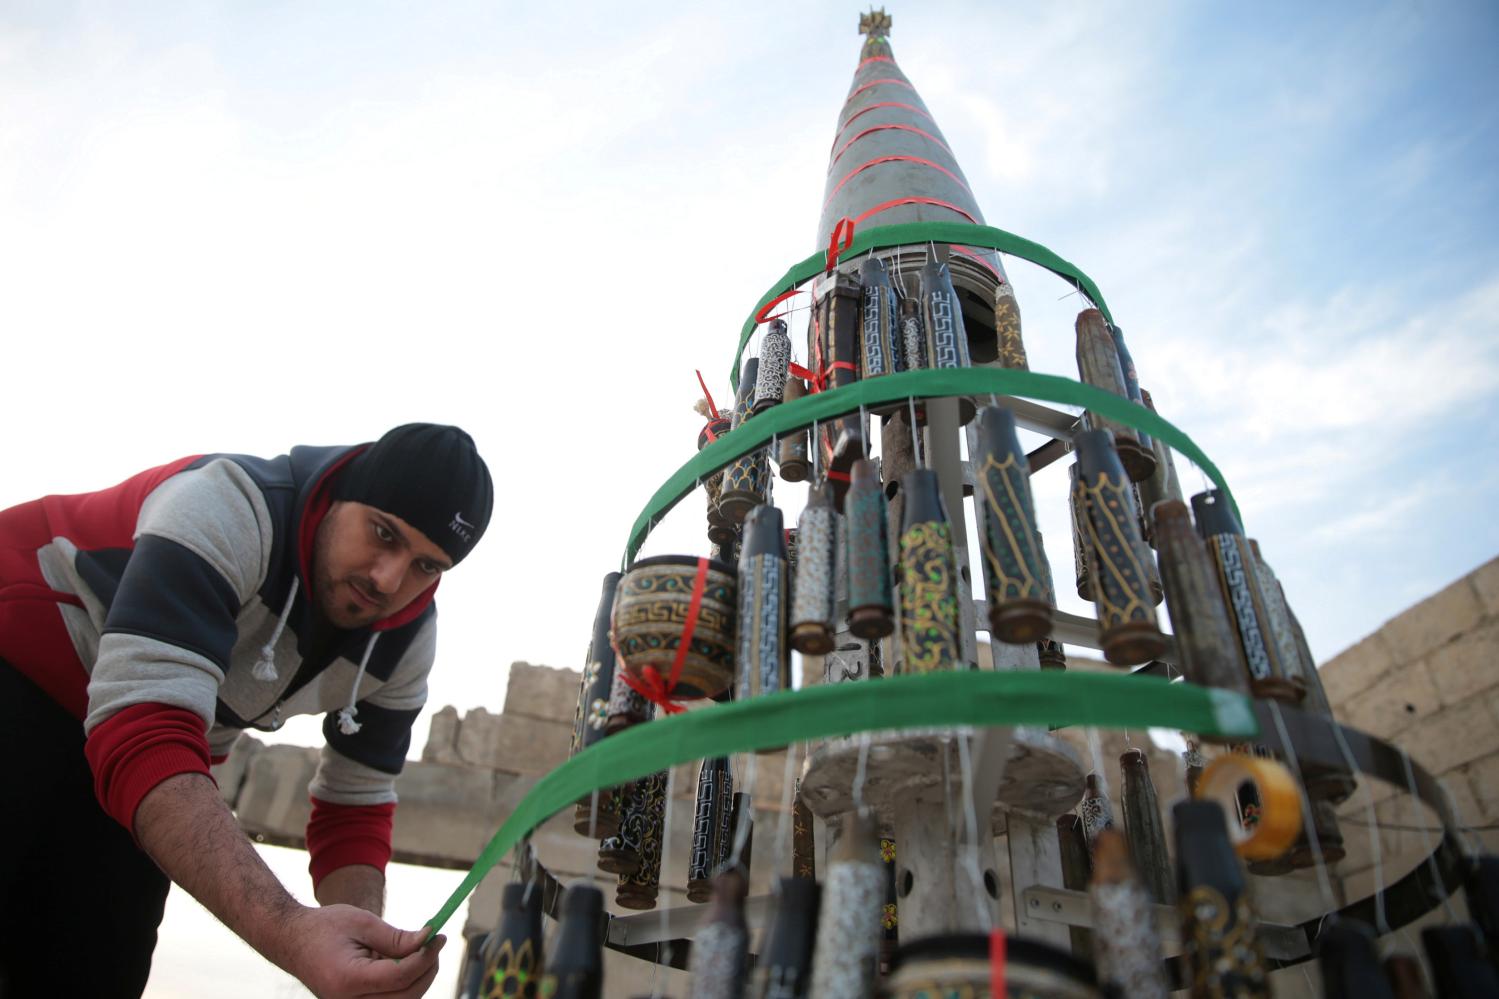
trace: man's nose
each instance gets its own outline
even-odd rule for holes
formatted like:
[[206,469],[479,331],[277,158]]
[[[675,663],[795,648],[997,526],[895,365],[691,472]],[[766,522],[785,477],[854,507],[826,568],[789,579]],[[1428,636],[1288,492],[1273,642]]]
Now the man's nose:
[[388,555],[378,559],[372,569],[371,577],[377,589],[383,594],[393,594],[399,589],[406,571],[406,560],[400,556]]

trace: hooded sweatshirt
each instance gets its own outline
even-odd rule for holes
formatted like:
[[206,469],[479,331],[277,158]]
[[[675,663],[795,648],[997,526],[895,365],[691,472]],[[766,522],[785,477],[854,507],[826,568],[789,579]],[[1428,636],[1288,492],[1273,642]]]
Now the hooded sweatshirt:
[[179,773],[208,773],[246,727],[274,731],[288,715],[324,713],[325,746],[309,789],[313,807],[306,835],[314,884],[331,871],[354,862],[383,868],[389,859],[396,776],[401,772],[435,652],[435,584],[404,609],[366,629],[342,630],[329,626],[315,609],[311,565],[316,529],[331,505],[332,482],[361,447],[295,447],[289,454],[268,460],[242,455],[194,456],[146,471],[99,493],[47,497],[0,512],[0,659],[10,663],[82,722],[97,795],[106,812],[132,832],[137,805],[155,785]]

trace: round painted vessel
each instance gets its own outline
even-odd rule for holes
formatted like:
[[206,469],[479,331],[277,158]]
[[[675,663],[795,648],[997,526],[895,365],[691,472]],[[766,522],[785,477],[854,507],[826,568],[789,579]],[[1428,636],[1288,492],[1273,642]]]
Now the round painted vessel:
[[[613,614],[611,634],[619,656],[619,666],[638,680],[652,667],[664,683],[671,676],[691,609],[699,559],[689,556],[658,556],[637,561],[620,581]],[[668,695],[679,700],[716,696],[730,686],[734,673],[737,572],[732,565],[710,559],[693,632],[675,684]]]

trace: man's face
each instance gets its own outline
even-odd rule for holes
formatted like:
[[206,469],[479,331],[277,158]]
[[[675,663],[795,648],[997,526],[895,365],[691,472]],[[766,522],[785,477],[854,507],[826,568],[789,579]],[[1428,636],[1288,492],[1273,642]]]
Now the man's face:
[[364,627],[399,612],[430,587],[452,563],[448,555],[425,535],[398,517],[362,503],[345,501],[334,503],[316,531],[312,569],[315,599],[323,615],[338,628],[349,629]]

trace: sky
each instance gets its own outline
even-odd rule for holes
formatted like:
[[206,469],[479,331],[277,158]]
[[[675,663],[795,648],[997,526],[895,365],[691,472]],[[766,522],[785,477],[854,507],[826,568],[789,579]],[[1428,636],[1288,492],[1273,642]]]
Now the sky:
[[[206,452],[282,453],[293,444],[358,443],[406,420],[454,422],[474,433],[496,476],[497,503],[488,538],[440,589],[441,637],[430,706],[500,709],[510,662],[581,665],[601,574],[618,566],[630,526],[654,489],[694,453],[697,368],[722,399],[739,327],[762,291],[827,238],[816,231],[830,140],[858,56],[857,5],[796,3],[659,5],[464,3],[0,3],[0,330],[12,431],[0,437],[0,504],[101,487],[181,455]],[[1499,524],[1489,511],[1499,487],[1499,68],[1499,9],[1485,2],[969,4],[928,0],[892,7],[894,52],[955,150],[988,223],[1038,241],[1082,267],[1101,287],[1161,414],[1189,433],[1222,471],[1323,661],[1402,609],[1499,553]],[[206,954],[249,996],[288,985],[175,892],[151,993],[188,996]],[[1072,319],[1083,304],[1050,274],[1011,260],[1032,369],[1074,376]],[[1059,580],[1071,577],[1062,468],[1036,475],[1040,519]],[[391,920],[415,926],[433,912],[446,874],[393,872]],[[703,553],[701,499],[692,496],[659,526],[642,554]],[[292,723],[279,737],[315,744],[316,721]],[[1185,489],[1204,480],[1178,459]],[[300,863],[278,860],[292,884]]]

